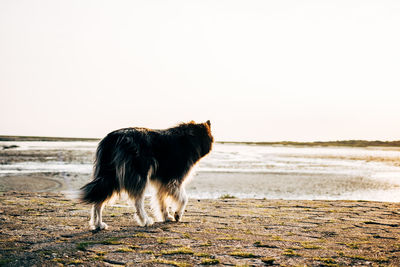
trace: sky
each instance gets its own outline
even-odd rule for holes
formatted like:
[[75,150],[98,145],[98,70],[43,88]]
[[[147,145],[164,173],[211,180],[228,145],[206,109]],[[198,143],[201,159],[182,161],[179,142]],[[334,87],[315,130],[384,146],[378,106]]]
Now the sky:
[[0,134],[81,137],[101,137],[115,129],[136,126],[152,128],[165,128],[191,120],[198,122],[211,121],[215,139],[229,141],[319,141],[353,139],[380,140],[400,140],[400,1],[336,0],[332,1],[278,0],[220,0],[146,1],[30,0],[1,0],[0,8]]

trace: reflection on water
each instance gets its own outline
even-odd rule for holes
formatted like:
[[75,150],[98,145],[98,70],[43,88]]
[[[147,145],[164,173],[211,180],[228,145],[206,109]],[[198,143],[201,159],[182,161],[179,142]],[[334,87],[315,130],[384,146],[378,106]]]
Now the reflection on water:
[[[199,163],[195,179],[188,185],[188,193],[193,196],[201,198],[218,197],[223,194],[230,194],[239,197],[257,197],[295,199],[353,199],[395,201],[400,201],[400,169],[399,165],[400,151],[396,150],[369,148],[273,146],[237,144],[215,144],[212,152]],[[39,161],[19,162],[0,165],[0,177],[15,174],[48,172],[61,173],[76,173],[85,174],[89,178],[92,170],[92,161],[77,162],[72,159],[66,162],[61,158],[57,161]],[[72,153],[79,151],[88,151],[93,155],[97,142],[0,142],[0,146],[5,145],[18,145],[17,151],[40,151],[44,153],[48,150],[68,151]]]
[[389,180],[394,183],[400,184],[400,168],[384,162],[367,161],[373,157],[392,159],[400,159],[400,150],[381,150],[365,148],[325,147],[301,147],[279,146],[248,145],[240,144],[217,144],[211,154],[201,162],[201,171],[222,172],[255,173],[280,173],[303,174],[330,174],[356,176]]

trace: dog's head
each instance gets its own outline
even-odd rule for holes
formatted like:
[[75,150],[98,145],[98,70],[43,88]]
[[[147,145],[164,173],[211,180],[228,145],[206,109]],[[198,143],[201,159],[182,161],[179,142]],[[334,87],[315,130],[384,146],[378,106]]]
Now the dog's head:
[[210,120],[207,120],[206,122],[201,125],[204,125],[205,127],[206,132],[205,139],[205,143],[203,148],[205,153],[203,154],[205,155],[209,153],[211,151],[213,142],[214,142],[214,139],[211,132],[211,124]]
[[202,123],[196,123],[192,121],[186,124],[189,136],[191,136],[196,143],[198,147],[200,154],[201,158],[207,154],[211,151],[213,142],[214,142],[214,139],[211,132],[211,123],[208,119],[206,122]]

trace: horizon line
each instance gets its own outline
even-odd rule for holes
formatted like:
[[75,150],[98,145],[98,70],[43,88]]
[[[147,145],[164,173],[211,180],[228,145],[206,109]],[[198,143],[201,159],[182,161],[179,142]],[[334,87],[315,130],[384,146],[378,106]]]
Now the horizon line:
[[[374,146],[388,146],[400,147],[400,140],[393,140],[389,141],[377,140],[350,139],[349,139],[345,139],[341,140],[319,141],[289,141],[285,140],[281,141],[242,141],[222,140],[218,140],[214,143],[225,144],[237,144],[260,145],[287,145],[310,146],[355,146],[359,147]],[[0,135],[0,141],[98,141],[103,138],[68,137],[52,136],[37,136],[15,135]]]

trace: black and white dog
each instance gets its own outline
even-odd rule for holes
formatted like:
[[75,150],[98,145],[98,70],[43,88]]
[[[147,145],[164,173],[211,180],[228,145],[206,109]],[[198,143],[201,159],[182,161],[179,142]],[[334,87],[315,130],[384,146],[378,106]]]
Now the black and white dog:
[[[81,188],[82,192],[81,198],[83,202],[93,204],[90,223],[92,228],[99,230],[106,229],[107,225],[102,220],[102,210],[105,204],[113,195],[126,192],[130,199],[134,200],[139,223],[144,226],[152,225],[153,221],[147,214],[144,208],[144,191],[149,181],[156,190],[154,201],[158,206],[163,221],[181,220],[188,199],[183,184],[193,166],[203,157],[211,151],[213,140],[210,121],[198,124],[192,121],[164,130],[154,130],[143,128],[127,128],[114,131],[101,140],[97,148],[92,181]],[[173,217],[169,213],[169,209],[166,200],[171,198],[177,207]]]

